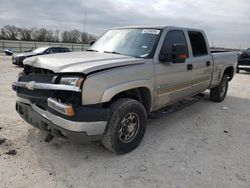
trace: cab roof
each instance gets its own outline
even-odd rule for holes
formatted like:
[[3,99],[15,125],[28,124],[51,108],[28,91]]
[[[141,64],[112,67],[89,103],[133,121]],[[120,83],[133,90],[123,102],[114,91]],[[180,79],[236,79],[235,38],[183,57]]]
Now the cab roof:
[[159,25],[134,25],[130,26],[126,26],[113,28],[114,29],[134,29],[132,28],[137,29],[167,29],[165,28],[172,29],[177,29],[184,30],[197,31],[204,32],[200,29],[190,28],[175,26]]

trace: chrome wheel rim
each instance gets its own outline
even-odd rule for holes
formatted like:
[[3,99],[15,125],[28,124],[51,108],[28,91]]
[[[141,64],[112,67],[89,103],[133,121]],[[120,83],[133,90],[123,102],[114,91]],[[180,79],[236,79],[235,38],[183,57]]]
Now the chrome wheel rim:
[[120,125],[119,134],[119,140],[124,143],[127,143],[133,140],[136,136],[138,132],[140,124],[138,115],[135,113],[131,112],[127,114],[126,114],[121,121]]

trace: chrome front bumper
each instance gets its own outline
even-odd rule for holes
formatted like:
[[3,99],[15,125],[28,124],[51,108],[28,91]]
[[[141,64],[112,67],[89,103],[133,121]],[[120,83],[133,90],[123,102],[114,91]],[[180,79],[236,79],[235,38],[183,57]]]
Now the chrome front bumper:
[[31,90],[39,89],[42,90],[59,90],[70,91],[81,92],[81,89],[79,87],[67,85],[57,84],[40,83],[37,83],[33,81],[29,81],[31,82],[13,82],[12,86],[15,87],[20,87],[25,88]]

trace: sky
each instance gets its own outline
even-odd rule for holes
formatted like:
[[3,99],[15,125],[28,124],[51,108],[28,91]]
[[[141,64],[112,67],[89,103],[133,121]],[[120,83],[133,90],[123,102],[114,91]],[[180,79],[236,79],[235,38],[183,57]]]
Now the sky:
[[113,27],[132,25],[169,25],[202,29],[206,32],[210,45],[235,48],[245,48],[250,47],[250,0],[160,0],[43,0],[39,1],[31,0],[0,0],[0,27],[7,25],[14,25],[20,27],[33,27],[64,30],[68,30],[77,29],[83,32],[84,28],[84,15],[86,15],[86,20],[85,31],[96,35],[100,35],[105,31]]

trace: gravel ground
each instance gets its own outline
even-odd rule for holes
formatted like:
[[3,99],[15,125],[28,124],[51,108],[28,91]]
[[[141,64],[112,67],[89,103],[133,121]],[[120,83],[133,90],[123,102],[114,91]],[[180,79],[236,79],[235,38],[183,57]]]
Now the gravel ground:
[[11,57],[0,55],[0,158],[0,187],[97,187],[164,187],[183,188],[218,187],[229,188],[250,187],[250,110],[250,74],[244,72],[237,74],[230,84],[227,98],[221,103],[214,103],[209,100],[208,91],[204,99],[186,108],[161,118],[148,120],[148,128],[145,136],[139,147],[131,153],[124,155],[115,155],[105,150],[99,142],[81,145],[72,144],[67,141],[54,139],[51,143],[44,142],[45,134],[25,123],[15,111],[15,104],[16,96],[11,87],[11,82],[15,80],[21,69],[11,64]]

